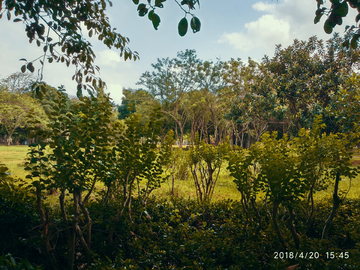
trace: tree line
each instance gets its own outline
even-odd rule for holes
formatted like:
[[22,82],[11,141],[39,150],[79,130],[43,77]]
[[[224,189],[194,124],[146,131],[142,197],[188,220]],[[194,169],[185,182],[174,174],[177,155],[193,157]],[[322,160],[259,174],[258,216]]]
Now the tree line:
[[[226,61],[205,61],[197,57],[195,49],[177,53],[176,59],[164,58],[151,65],[151,70],[143,73],[137,83],[138,89],[123,89],[123,103],[118,108],[118,119],[124,119],[134,112],[142,114],[140,123],[145,123],[148,119],[151,111],[156,107],[160,108],[163,123],[160,136],[164,138],[168,130],[174,130],[176,141],[181,148],[184,142],[189,144],[194,142],[196,131],[205,142],[217,144],[229,136],[231,145],[247,147],[258,141],[265,131],[277,131],[280,137],[287,132],[293,138],[302,127],[310,128],[315,115],[323,115],[327,133],[348,132],[353,129],[359,114],[357,88],[359,84],[358,69],[359,50],[341,46],[344,40],[336,34],[326,42],[313,37],[306,41],[294,40],[293,44],[285,48],[277,44],[273,58],[265,55],[260,63],[249,58],[247,62],[237,59]],[[37,125],[45,127],[47,119],[45,114],[54,106],[55,88],[43,82],[36,81],[28,73],[15,73],[0,81],[0,96],[2,103],[0,117],[0,130],[4,143],[24,143],[27,138],[25,129],[30,111],[40,120]],[[79,100],[73,97],[68,97],[68,109]]]
[[174,129],[177,142],[181,148],[184,141],[194,143],[196,131],[205,142],[217,144],[229,136],[231,144],[247,147],[260,140],[261,135],[266,131],[277,131],[280,137],[287,132],[292,137],[296,136],[301,128],[310,128],[314,117],[321,114],[327,127],[325,132],[348,132],[354,127],[359,110],[356,103],[357,95],[359,61],[359,50],[341,46],[344,40],[336,34],[326,42],[313,37],[306,41],[294,40],[293,44],[285,48],[277,44],[273,58],[265,55],[260,63],[249,58],[247,62],[237,59],[226,61],[205,61],[198,58],[195,50],[180,51],[175,59],[168,58],[158,59],[156,63],[151,65],[152,70],[143,73],[137,83],[141,88],[123,90],[124,98],[118,109],[120,119],[124,119],[133,112],[141,113],[143,123],[147,120],[150,110],[156,106],[160,107],[163,114],[163,135],[170,129]]

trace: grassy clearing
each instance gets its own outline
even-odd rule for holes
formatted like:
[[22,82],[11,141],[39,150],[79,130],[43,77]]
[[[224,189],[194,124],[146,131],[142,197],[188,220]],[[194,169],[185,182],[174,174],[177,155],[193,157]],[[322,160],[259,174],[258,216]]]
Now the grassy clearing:
[[16,146],[7,146],[1,145],[0,148],[0,164],[5,164],[9,169],[9,170],[15,177],[25,179],[27,172],[24,170],[25,160],[27,153],[29,147],[27,146],[22,145]]
[[[24,169],[25,160],[29,146],[20,146],[0,146],[0,164],[5,164],[9,169],[13,176],[18,178],[25,179],[27,173]],[[226,199],[239,200],[239,193],[225,165],[222,168],[213,196],[213,201],[225,200]],[[175,196],[186,198],[196,199],[196,191],[191,173],[189,170],[189,177],[185,180],[175,180]],[[343,198],[347,192],[346,199],[358,199],[360,192],[360,175],[356,178],[351,180],[347,179],[343,179],[340,183],[340,193]],[[152,195],[163,197],[170,196],[171,194],[172,181],[170,180],[162,184],[162,187],[154,191]],[[327,191],[316,192],[316,200],[332,200],[332,184]],[[360,164],[360,153],[354,152],[353,165],[356,166]],[[104,187],[102,183],[99,183],[96,187],[98,190]]]

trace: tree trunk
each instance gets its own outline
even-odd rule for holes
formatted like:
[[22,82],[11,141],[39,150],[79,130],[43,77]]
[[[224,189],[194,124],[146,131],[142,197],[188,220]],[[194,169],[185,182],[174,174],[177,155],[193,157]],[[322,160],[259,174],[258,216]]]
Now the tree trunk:
[[73,193],[74,209],[73,228],[79,238],[81,244],[84,250],[88,265],[89,264],[90,265],[92,261],[92,257],[90,248],[88,244],[84,238],[83,233],[79,225],[80,214],[79,207],[81,202],[81,198],[80,191],[75,189],[74,189]]
[[256,228],[255,233],[257,236],[258,232],[262,229],[262,223],[260,214],[256,206],[256,200],[253,196],[250,200],[251,200],[251,203],[257,217],[258,221],[258,226]]
[[289,248],[288,244],[285,239],[280,229],[277,219],[279,202],[274,202],[273,206],[272,221],[273,219],[274,228],[280,242],[284,248],[284,249],[288,250]]
[[[72,270],[74,268],[75,252],[75,231],[70,227],[69,226],[66,230],[67,241],[69,250],[67,258],[68,260],[68,269]],[[62,216],[64,221],[66,225],[68,225],[68,221],[65,206],[65,189],[63,189],[59,198],[60,200],[60,204]]]
[[295,248],[298,249],[300,248],[300,239],[299,235],[296,231],[294,223],[294,214],[293,210],[291,206],[288,206],[288,208],[290,216],[288,220],[288,226],[291,233],[293,237],[295,244]]
[[327,235],[331,224],[334,217],[338,208],[339,208],[341,201],[341,200],[338,195],[338,187],[340,179],[340,173],[338,173],[336,174],[335,185],[333,195],[333,206],[330,214],[328,218],[325,223],[325,226],[324,226],[321,239],[327,238],[326,237]]
[[41,190],[38,186],[36,189],[37,203],[37,207],[40,217],[42,224],[43,234],[43,238],[46,251],[53,269],[58,269],[57,265],[57,261],[55,256],[53,247],[51,247],[49,231],[49,211],[47,210],[45,215],[45,213],[42,204],[42,197]]

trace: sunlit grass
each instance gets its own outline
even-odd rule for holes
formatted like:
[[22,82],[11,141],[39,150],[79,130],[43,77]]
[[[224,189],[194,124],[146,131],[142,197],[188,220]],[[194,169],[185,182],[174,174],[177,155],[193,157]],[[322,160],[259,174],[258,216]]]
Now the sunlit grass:
[[[29,147],[27,146],[0,146],[0,163],[5,164],[15,178],[25,179],[27,173],[24,169],[25,161]],[[186,198],[196,199],[196,192],[193,178],[190,171],[189,171],[187,180],[181,180],[175,179],[174,194],[171,193],[172,187],[172,180],[170,179],[166,182],[158,189],[153,191],[152,195],[159,197],[174,196]],[[229,199],[236,200],[240,200],[240,194],[229,172],[226,168],[227,164],[223,164],[213,195],[212,201],[225,200]],[[339,185],[340,197],[344,198],[346,193],[346,199],[358,199],[360,195],[360,175],[350,181],[351,180],[343,178]],[[315,192],[315,201],[332,200],[333,186],[333,180],[326,191]],[[355,153],[353,160],[353,164],[356,165],[360,164],[360,154]],[[100,190],[104,188],[103,182],[96,185],[96,190]],[[50,201],[58,201],[58,196],[48,196]],[[262,196],[258,196],[259,200]]]
[[0,146],[0,164],[4,164],[7,166],[14,177],[25,179],[25,178],[28,173],[24,170],[25,160],[29,147],[27,146],[21,145],[17,145],[19,146]]

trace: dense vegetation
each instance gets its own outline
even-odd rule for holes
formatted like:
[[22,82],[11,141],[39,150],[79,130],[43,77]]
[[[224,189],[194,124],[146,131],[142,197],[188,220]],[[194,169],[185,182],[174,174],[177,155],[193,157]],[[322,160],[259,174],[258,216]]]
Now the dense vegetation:
[[349,134],[355,127],[359,112],[357,88],[359,84],[358,67],[359,51],[342,47],[342,39],[336,35],[326,43],[313,37],[306,41],[295,40],[292,46],[285,48],[277,45],[273,59],[265,56],[260,64],[250,59],[244,64],[240,59],[223,62],[214,62],[198,59],[194,50],[188,50],[178,53],[178,57],[173,59],[160,59],[152,66],[152,70],[142,74],[138,81],[139,89],[124,89],[124,98],[119,110],[121,120],[134,112],[142,114],[142,122],[147,122],[150,111],[158,105],[163,115],[162,137],[170,129],[174,130],[177,143],[182,147],[183,142],[193,143],[197,131],[201,140],[216,145],[228,136],[231,144],[248,148],[252,144],[260,140],[262,134],[267,131],[277,131],[280,137],[287,132],[291,138],[296,137],[301,128],[310,128],[316,115],[323,115],[327,133],[343,132]]
[[[124,101],[116,110],[103,90],[104,82],[95,75],[94,56],[91,46],[79,32],[81,21],[86,25],[89,36],[96,35],[108,48],[115,47],[125,59],[137,59],[138,55],[127,47],[129,40],[113,30],[105,13],[107,1],[0,1],[0,19],[4,13],[9,20],[15,16],[14,22],[25,21],[27,37],[43,48],[40,75],[46,61],[77,66],[73,78],[78,84],[77,99],[69,99],[61,86],[58,90],[39,80],[34,81],[25,71],[35,72],[34,61],[23,59],[22,74],[13,74],[0,82],[0,134],[5,136],[7,145],[26,142],[30,145],[27,159],[23,166],[28,174],[23,178],[14,178],[4,164],[0,164],[0,267],[6,269],[266,269],[359,269],[359,198],[347,196],[358,174],[358,169],[352,162],[353,148],[359,140],[359,85],[357,44],[359,36],[356,27],[348,28],[344,40],[336,35],[326,43],[313,37],[306,41],[295,40],[287,49],[277,45],[273,59],[265,56],[260,64],[250,59],[246,64],[239,59],[216,63],[198,59],[194,50],[181,51],[175,59],[161,59],[139,78],[140,89],[124,89]],[[323,0],[317,0],[316,23],[327,13],[324,30],[329,33],[348,13],[348,6],[359,9],[357,1],[333,1],[330,9],[323,8]],[[216,188],[225,170],[237,188],[238,200],[212,200]],[[178,24],[179,35],[184,36],[188,29],[187,15],[191,15],[190,26],[194,33],[200,30],[200,20],[191,13],[199,1],[183,1],[179,5],[186,15]],[[156,30],[161,19],[155,12],[166,0],[148,1],[144,4],[134,0],[140,17],[147,15]],[[193,180],[195,197],[178,197],[174,186],[187,179]],[[170,196],[153,196],[164,182],[171,183]],[[63,39],[56,43],[49,34],[50,30]],[[91,90],[88,97],[82,97],[82,89]],[[332,196],[324,197],[318,195],[329,190]],[[188,147],[182,148],[185,140]]]
[[[359,91],[360,79],[357,73],[359,50],[341,47],[342,39],[335,35],[326,44],[314,37],[306,41],[296,41],[286,49],[277,46],[274,58],[265,57],[261,63],[250,60],[245,65],[240,59],[214,63],[198,59],[194,50],[181,51],[175,59],[160,59],[152,65],[153,71],[142,74],[138,82],[143,88],[125,90],[122,104],[116,107],[99,86],[86,97],[70,100],[62,86],[57,90],[43,82],[35,82],[25,73],[12,74],[0,83],[0,112],[1,134],[6,136],[6,144],[28,142],[29,150],[24,167],[28,175],[17,180],[3,164],[0,169],[1,264],[18,269],[35,267],[49,269],[154,269],[277,269],[292,265],[306,269],[345,269],[358,268],[359,245],[358,197],[347,197],[353,181],[357,181],[358,169],[353,163],[353,150],[359,139]],[[225,173],[237,188],[236,200],[213,200],[217,185]],[[193,184],[194,196],[179,197],[176,188],[189,179]],[[169,196],[154,195],[165,182],[171,185]],[[329,196],[319,196],[326,191]]]
[[[357,168],[351,165],[352,149],[357,133],[354,126],[348,133],[326,134],[321,115],[314,117],[311,129],[302,128],[291,141],[286,134],[265,133],[260,141],[245,149],[230,144],[229,139],[215,147],[201,140],[198,131],[188,149],[173,148],[174,133],[170,130],[162,137],[161,106],[154,107],[146,121],[138,113],[132,113],[123,120],[114,120],[109,97],[99,90],[97,96],[83,97],[69,109],[67,96],[61,91],[55,91],[53,108],[47,115],[49,124],[45,127],[38,126],[40,121],[28,113],[28,137],[37,137],[37,143],[30,145],[25,169],[29,172],[25,179],[13,179],[5,167],[1,166],[1,202],[2,264],[18,269],[35,267],[49,269],[153,269],[279,269],[292,265],[298,265],[305,269],[319,269],[325,266],[329,269],[349,269],[358,267],[358,199],[347,199],[345,191],[338,188],[345,177],[351,182],[358,174]],[[192,177],[196,192],[195,201],[177,197],[161,198],[150,195],[166,180],[180,181],[183,177]],[[237,186],[239,200],[210,203],[220,171],[226,165]],[[325,189],[331,190],[333,199],[318,200],[316,194]],[[59,200],[47,200],[55,195]],[[187,169],[192,175],[183,176]]]

